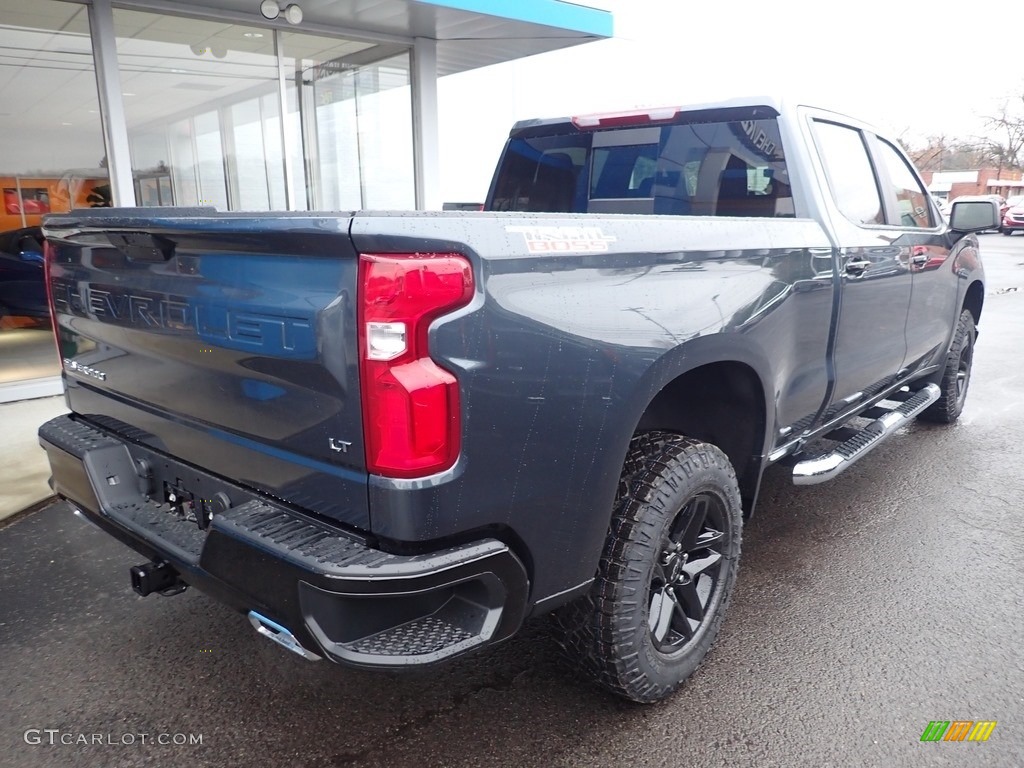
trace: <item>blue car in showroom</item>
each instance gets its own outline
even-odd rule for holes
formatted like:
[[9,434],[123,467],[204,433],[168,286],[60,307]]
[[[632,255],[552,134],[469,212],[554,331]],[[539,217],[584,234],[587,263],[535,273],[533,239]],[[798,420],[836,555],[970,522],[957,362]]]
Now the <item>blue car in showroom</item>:
[[38,225],[0,233],[0,318],[7,316],[18,316],[39,319],[49,319],[45,282],[42,233]]

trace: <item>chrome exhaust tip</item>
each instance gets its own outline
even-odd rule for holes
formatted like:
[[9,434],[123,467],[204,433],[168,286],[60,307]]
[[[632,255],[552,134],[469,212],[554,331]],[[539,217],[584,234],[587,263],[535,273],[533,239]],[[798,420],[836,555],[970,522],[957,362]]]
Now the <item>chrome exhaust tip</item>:
[[249,621],[259,634],[263,635],[272,641],[310,661],[319,661],[321,657],[303,647],[289,630],[255,611],[250,611],[248,615]]

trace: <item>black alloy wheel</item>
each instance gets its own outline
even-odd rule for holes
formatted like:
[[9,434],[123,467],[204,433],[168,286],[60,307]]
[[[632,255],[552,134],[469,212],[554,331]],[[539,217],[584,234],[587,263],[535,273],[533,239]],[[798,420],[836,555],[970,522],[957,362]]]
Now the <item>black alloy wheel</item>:
[[973,333],[965,337],[961,346],[958,360],[956,376],[956,393],[958,406],[962,410],[967,394],[972,369],[974,344],[973,341]]
[[727,456],[715,445],[671,433],[654,431],[635,434],[625,460],[606,541],[590,592],[556,611],[555,619],[565,659],[605,689],[634,702],[649,703],[666,698],[690,676],[710,650],[723,619],[736,577],[741,546],[742,506],[736,475]]
[[953,423],[958,419],[965,405],[969,387],[973,362],[976,333],[973,314],[965,308],[960,315],[946,359],[946,364],[939,383],[940,391],[939,399],[922,412],[919,418],[925,421],[944,423]]
[[678,652],[699,633],[709,610],[717,605],[721,586],[720,573],[723,560],[722,548],[727,539],[728,521],[722,500],[704,492],[696,496],[680,511],[665,539],[660,556],[655,564],[650,590],[648,623],[654,647],[660,653],[670,655]]

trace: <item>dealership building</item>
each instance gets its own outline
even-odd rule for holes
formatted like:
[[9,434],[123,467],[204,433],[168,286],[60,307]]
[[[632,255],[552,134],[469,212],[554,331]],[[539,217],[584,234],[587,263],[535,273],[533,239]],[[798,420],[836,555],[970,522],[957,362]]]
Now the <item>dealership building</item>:
[[94,0],[0,0],[0,179],[5,201],[0,216],[0,403],[61,392],[59,369],[43,302],[37,227],[43,215],[82,206],[214,206],[220,210],[440,209],[437,79],[450,74],[612,36],[612,17],[607,12],[559,0]]

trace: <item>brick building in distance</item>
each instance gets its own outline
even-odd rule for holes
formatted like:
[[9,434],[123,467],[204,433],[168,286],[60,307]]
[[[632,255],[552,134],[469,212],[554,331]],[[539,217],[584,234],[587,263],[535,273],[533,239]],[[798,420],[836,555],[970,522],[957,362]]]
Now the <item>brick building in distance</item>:
[[928,189],[935,197],[950,200],[967,195],[999,194],[1005,198],[1016,195],[1024,195],[1024,179],[1021,171],[991,168],[965,171],[926,171],[921,174]]

